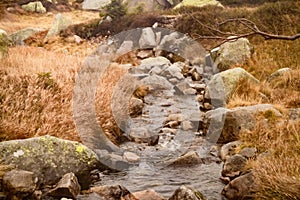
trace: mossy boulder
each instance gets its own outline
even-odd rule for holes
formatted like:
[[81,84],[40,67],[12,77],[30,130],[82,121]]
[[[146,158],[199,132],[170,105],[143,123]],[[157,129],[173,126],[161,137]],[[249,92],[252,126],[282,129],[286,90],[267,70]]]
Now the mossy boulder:
[[214,49],[211,51],[211,55],[214,61],[215,67],[216,65],[217,70],[222,71],[229,69],[232,66],[238,64],[242,64],[248,60],[251,56],[253,52],[253,48],[248,39],[246,38],[240,38],[238,39],[232,40],[227,42],[223,44],[219,47]]
[[252,75],[242,68],[234,68],[219,73],[214,75],[208,84],[208,89],[210,97],[212,100],[216,100],[224,102],[224,103],[229,100],[229,99],[237,88],[238,84],[242,79],[246,79],[249,80],[255,84],[259,83],[259,80],[258,80]]
[[55,17],[54,22],[52,26],[48,32],[47,35],[47,37],[55,36],[59,34],[60,32],[60,31],[64,30],[72,23],[71,20],[65,17],[61,14],[57,14]]
[[43,29],[37,28],[26,28],[15,32],[10,35],[9,36],[9,40],[13,43],[11,44],[20,45],[24,45],[24,41],[35,34],[39,32],[45,31]]
[[37,2],[31,2],[27,4],[21,6],[23,10],[27,11],[28,12],[44,13],[48,12],[46,10],[46,9],[40,1],[35,1]]
[[8,46],[9,42],[7,32],[1,29],[0,30],[0,59],[3,56],[5,56],[7,52],[8,48]]
[[80,143],[61,139],[50,136],[41,136],[43,137],[29,138],[31,139],[4,141],[0,143],[0,161],[1,165],[14,165],[18,169],[30,171],[36,174],[40,184],[55,184],[65,173],[73,172],[78,178],[83,187],[88,185],[87,180],[88,180],[89,172],[97,167],[101,167],[96,154],[90,149]]

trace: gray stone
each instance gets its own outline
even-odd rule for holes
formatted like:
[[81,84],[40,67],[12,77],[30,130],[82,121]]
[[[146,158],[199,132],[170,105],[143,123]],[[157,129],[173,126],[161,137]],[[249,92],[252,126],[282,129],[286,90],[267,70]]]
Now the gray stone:
[[196,190],[189,187],[182,185],[184,186],[180,186],[169,199],[170,200],[204,200],[206,199],[202,193]]
[[233,180],[226,186],[224,188],[222,192],[223,195],[229,200],[248,199],[253,199],[255,195],[256,190],[256,186],[253,174],[251,172],[240,176]]
[[177,78],[178,80],[182,80],[184,77],[182,73],[181,74],[181,69],[176,65],[172,64],[174,65],[172,65],[168,67],[164,70],[163,71],[160,75],[161,75],[168,78],[168,79],[176,77],[174,78]]
[[37,186],[37,179],[34,173],[29,171],[15,169],[5,173],[3,177],[3,185],[6,191],[10,194],[16,194],[21,193],[24,195],[32,193],[36,188]]
[[5,141],[0,143],[0,162],[4,164],[13,164],[19,169],[32,171],[39,179],[39,183],[46,184],[54,184],[65,174],[69,172],[75,173],[82,185],[86,185],[86,176],[89,176],[89,172],[96,167],[100,167],[100,163],[96,154],[91,150],[85,146],[77,142],[59,139],[51,136],[43,136],[28,139]]
[[14,34],[9,35],[9,40],[12,41],[13,44],[20,45],[24,45],[24,40],[25,40],[37,33],[43,31],[43,29],[35,28],[25,28],[27,29],[23,29],[13,33]]
[[156,41],[155,34],[152,29],[153,28],[148,27],[143,29],[142,28],[142,33],[140,38],[139,41],[139,45],[140,49],[143,49],[152,48],[156,46]]
[[176,121],[181,122],[185,119],[184,118],[182,114],[171,114],[167,117],[166,122],[172,121]]
[[219,71],[227,70],[231,66],[237,64],[242,64],[251,57],[253,48],[247,38],[239,38],[239,39],[230,41],[225,43],[221,45],[217,51],[213,54],[214,63]]
[[78,180],[74,173],[71,172],[64,175],[53,189],[51,189],[48,193],[49,196],[58,197],[62,197],[75,199],[80,192],[81,188],[78,182]]
[[101,10],[101,8],[103,8],[110,3],[111,3],[111,0],[84,0],[84,2],[82,4],[82,9],[87,10]]
[[242,142],[240,141],[234,141],[223,145],[221,148],[220,152],[220,156],[223,161],[225,161],[229,158],[236,153],[237,148],[241,145],[242,145]]
[[48,32],[46,37],[49,37],[58,35],[60,32],[60,31],[64,30],[72,23],[71,20],[65,17],[61,14],[60,13],[56,15],[54,19],[54,22],[52,26]]
[[222,176],[226,177],[230,177],[232,179],[240,175],[243,171],[245,166],[246,166],[247,160],[246,158],[238,154],[235,154],[226,160],[223,166],[222,172]]
[[207,112],[204,117],[204,132],[209,140],[213,142],[226,143],[237,140],[241,131],[247,130],[252,131],[256,124],[255,116],[262,113],[270,113],[276,117],[280,117],[283,115],[270,104],[258,104],[258,105],[242,107],[237,107],[231,110],[223,108],[219,108]]
[[208,84],[208,88],[210,97],[213,101],[215,99],[224,102],[230,98],[237,87],[240,80],[245,78],[253,82],[253,84],[259,83],[259,81],[245,70],[241,68],[233,68],[214,75]]
[[167,58],[160,56],[156,57],[152,57],[144,59],[141,62],[142,67],[143,65],[150,66],[159,66],[170,65],[171,63]]
[[141,81],[143,84],[153,86],[151,87],[155,90],[163,89],[161,90],[171,90],[173,89],[173,85],[167,80],[164,77],[156,75],[152,75],[154,76],[150,76],[142,79]]
[[23,10],[27,11],[28,12],[44,13],[48,12],[46,10],[46,9],[40,1],[35,1],[37,2],[31,2],[27,4],[21,6]]
[[124,152],[124,156],[123,154],[124,159],[131,163],[136,163],[140,161],[140,157],[134,153],[130,152]]
[[129,41],[124,41],[119,48],[116,53],[118,54],[116,55],[120,55],[120,56],[129,52],[133,50],[133,41],[131,41],[127,40]]
[[177,158],[176,160],[172,161],[172,163],[168,166],[187,166],[192,165],[203,164],[204,162],[199,156],[197,152],[195,151],[190,151],[185,154]]

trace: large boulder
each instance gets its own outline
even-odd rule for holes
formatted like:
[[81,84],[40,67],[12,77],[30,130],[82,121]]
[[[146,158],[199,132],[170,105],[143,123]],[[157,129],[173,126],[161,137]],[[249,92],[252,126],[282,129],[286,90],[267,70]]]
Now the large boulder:
[[219,73],[214,75],[210,81],[208,82],[208,86],[209,98],[212,99],[212,102],[217,101],[224,105],[226,101],[230,98],[238,86],[239,81],[243,79],[245,79],[249,80],[255,84],[260,82],[255,77],[242,68],[234,68]]
[[179,4],[175,6],[175,9],[183,6],[190,6],[201,7],[209,5],[213,5],[223,7],[221,3],[219,1],[215,0],[197,0],[199,1],[191,0],[184,0],[179,3]]
[[270,104],[258,104],[258,105],[242,107],[237,107],[231,110],[230,109],[220,108],[213,110],[207,112],[204,117],[204,131],[208,138],[211,142],[226,143],[239,139],[239,135],[242,131],[247,130],[253,130],[255,127],[257,122],[256,117],[257,115],[261,115],[266,118],[267,121],[272,119],[267,118],[274,117],[282,117],[282,114]]
[[15,165],[19,169],[31,171],[37,176],[40,184],[55,184],[65,173],[73,172],[78,178],[80,183],[84,186],[90,183],[86,182],[91,170],[97,167],[101,167],[96,154],[88,148],[80,143],[61,139],[50,136],[43,136],[34,138],[19,140],[5,141],[0,143],[0,163],[8,165]]
[[13,44],[18,45],[24,45],[24,41],[35,34],[39,32],[45,31],[43,29],[37,28],[26,28],[24,29],[23,29],[11,34],[10,36],[9,34],[9,39]]
[[23,10],[27,11],[28,12],[44,13],[48,12],[46,10],[46,9],[40,1],[35,1],[37,2],[31,2],[27,4],[21,6]]
[[219,47],[211,51],[211,54],[214,61],[215,65],[219,71],[223,71],[224,70],[229,69],[230,66],[237,64],[241,64],[251,57],[253,50],[253,48],[247,38],[238,38],[240,39],[230,41],[223,44]]
[[71,26],[71,20],[65,17],[61,14],[60,13],[55,16],[54,22],[52,26],[48,32],[47,35],[47,37],[58,35],[61,32],[59,31],[65,30],[70,24]]

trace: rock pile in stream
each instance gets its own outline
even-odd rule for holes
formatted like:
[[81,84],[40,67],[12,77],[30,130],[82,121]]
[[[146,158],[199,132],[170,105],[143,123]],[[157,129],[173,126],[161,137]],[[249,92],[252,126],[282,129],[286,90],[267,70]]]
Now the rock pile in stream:
[[[271,112],[276,116],[280,117],[281,113],[271,105],[266,104],[230,109],[225,109],[226,101],[235,89],[239,80],[246,77],[257,83],[256,79],[244,70],[240,68],[230,69],[220,73],[214,74],[213,66],[203,61],[211,59],[209,55],[205,58],[204,52],[194,51],[182,52],[177,57],[175,53],[158,50],[156,46],[168,46],[169,51],[180,52],[180,47],[192,45],[185,36],[175,33],[163,34],[163,30],[155,30],[150,27],[138,30],[140,35],[133,35],[131,40],[125,37],[117,50],[121,54],[132,48],[136,39],[142,50],[138,50],[136,56],[142,61],[139,66],[124,65],[128,71],[129,79],[123,79],[129,84],[135,85],[135,91],[130,94],[130,100],[127,105],[127,117],[124,124],[120,124],[127,142],[120,145],[122,151],[115,154],[94,148],[90,148],[78,143],[47,136],[23,140],[0,142],[0,199],[66,199],[91,200],[95,199],[116,200],[126,199],[131,200],[158,200],[167,199],[149,188],[144,191],[130,192],[127,188],[131,184],[121,185],[117,181],[113,184],[106,184],[102,179],[104,175],[109,176],[112,171],[111,166],[107,164],[107,160],[113,160],[117,163],[126,165],[126,168],[137,170],[142,174],[148,174],[147,167],[156,166],[155,170],[176,170],[183,173],[188,170],[198,166],[209,167],[223,165],[222,169],[216,168],[226,185],[222,193],[229,199],[240,199],[251,196],[255,191],[255,185],[251,171],[245,171],[245,166],[248,159],[254,159],[258,157],[257,149],[249,147],[237,149],[242,146],[242,142],[236,141],[241,131],[253,129],[256,125],[255,115],[264,112]],[[173,195],[168,195],[169,200],[188,200],[221,199],[221,192],[224,186],[220,180],[207,180],[200,183],[202,185],[210,185],[211,194],[207,191],[198,191],[190,187],[189,178],[197,179],[195,171],[189,172],[189,177],[184,177],[187,181],[171,187]],[[99,50],[107,49],[105,45],[99,47],[95,53],[104,53]],[[117,114],[122,118],[122,111],[117,109]],[[127,85],[120,83],[119,89]],[[223,90],[218,87],[223,84]]]

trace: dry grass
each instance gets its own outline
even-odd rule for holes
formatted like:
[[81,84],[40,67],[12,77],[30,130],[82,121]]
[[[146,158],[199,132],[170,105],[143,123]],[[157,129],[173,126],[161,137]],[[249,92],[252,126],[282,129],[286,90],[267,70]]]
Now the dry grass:
[[285,200],[295,199],[295,200],[300,198],[300,168],[299,164],[300,154],[300,138],[299,134],[300,130],[300,122],[286,122],[274,119],[272,126],[266,127],[263,123],[259,124],[254,131],[243,134],[241,139],[246,142],[258,148],[259,152],[268,152],[267,155],[260,158],[256,161],[252,161],[251,166],[255,175],[257,183],[259,187],[256,199],[287,199]]
[[26,138],[43,135],[51,135],[66,139],[75,140],[80,140],[76,133],[72,115],[72,109],[71,105],[75,71],[80,67],[80,59],[63,54],[49,52],[40,48],[26,47],[17,47],[9,50],[9,55],[1,61],[0,70],[1,74],[0,89],[0,139],[4,140]]
[[104,132],[108,138],[116,144],[120,143],[119,142],[119,138],[122,134],[122,133],[120,129],[116,123],[113,115],[111,105],[112,107],[112,97],[114,89],[119,80],[127,71],[118,64],[111,64],[104,73],[103,76],[104,78],[100,79],[98,84],[96,97],[96,101],[95,103],[98,120]]
[[280,105],[286,108],[298,108],[300,105],[300,70],[294,70],[289,73],[287,73],[277,78],[270,82],[268,82],[265,80],[258,84],[254,84],[245,79],[243,79],[239,82],[238,86],[234,92],[232,97],[229,101],[226,107],[230,108],[240,106],[244,106],[253,105],[261,103],[267,103],[271,104]]
[[[52,26],[54,18],[54,17],[56,13],[49,13],[41,15],[41,14],[19,15],[12,14],[8,13],[6,13],[0,20],[0,29],[2,29],[8,32],[8,33],[12,33],[19,30],[30,27],[34,27],[39,28],[48,29]],[[68,18],[72,20],[72,23],[75,24],[82,23],[90,20],[99,18],[99,13],[97,12],[86,11],[76,10],[77,11],[69,12],[64,12],[63,15]],[[37,20],[38,18],[38,22],[37,24]]]

